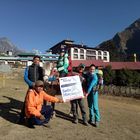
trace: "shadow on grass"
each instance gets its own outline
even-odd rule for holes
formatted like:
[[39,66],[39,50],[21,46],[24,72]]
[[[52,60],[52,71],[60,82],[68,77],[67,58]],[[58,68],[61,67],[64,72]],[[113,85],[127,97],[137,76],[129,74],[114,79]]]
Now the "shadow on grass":
[[73,121],[73,117],[72,117],[68,114],[65,113],[58,110],[54,110],[56,111],[56,117],[58,117],[69,121]]
[[9,99],[9,102],[5,103],[0,103],[0,116],[6,120],[8,120],[8,121],[13,123],[17,123],[17,121],[19,118],[19,113],[21,112],[19,112],[21,109],[23,105],[23,102],[20,101],[10,97],[4,96],[2,97]]
[[[55,109],[56,113],[56,117],[60,117],[59,118],[67,120],[73,122],[74,118],[70,116],[70,115],[60,111],[56,110]],[[82,120],[80,119],[78,119],[79,123],[81,123],[82,125]]]
[[[0,116],[6,120],[12,123],[16,123],[18,122],[20,113],[23,106],[23,102],[20,101],[10,97],[4,96],[3,97],[8,99],[9,101],[6,103],[0,103]],[[72,117],[68,114],[65,113],[58,110],[56,110],[56,117],[58,117],[72,122],[73,121],[73,117]],[[79,123],[82,123],[82,121],[83,120],[79,119]]]

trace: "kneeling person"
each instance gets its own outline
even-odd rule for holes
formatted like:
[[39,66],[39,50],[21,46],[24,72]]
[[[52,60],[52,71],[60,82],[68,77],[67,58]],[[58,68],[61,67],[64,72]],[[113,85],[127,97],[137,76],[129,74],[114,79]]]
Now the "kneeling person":
[[43,100],[45,100],[51,102],[59,103],[63,103],[63,101],[62,100],[55,97],[51,96],[47,94],[46,93],[43,89],[44,85],[42,81],[39,80],[35,82],[35,86],[34,89],[30,89],[29,88],[28,93],[26,97],[25,104],[25,112],[27,120],[28,127],[33,128],[35,127],[32,125],[43,125],[44,123],[48,123],[51,117],[52,113],[53,110],[52,110],[51,106],[47,106],[43,105]]

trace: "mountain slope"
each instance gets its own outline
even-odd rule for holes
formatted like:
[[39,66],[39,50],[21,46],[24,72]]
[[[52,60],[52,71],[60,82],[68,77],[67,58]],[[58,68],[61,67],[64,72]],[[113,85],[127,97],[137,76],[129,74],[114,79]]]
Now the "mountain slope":
[[113,38],[102,43],[98,46],[101,49],[108,50],[110,53],[112,62],[113,61],[118,61],[116,60],[121,61],[119,60],[124,61],[129,61],[133,60],[133,54],[136,53],[137,55],[137,60],[140,60],[140,19],[138,19],[127,28],[123,31],[121,32],[116,34]]
[[18,53],[25,52],[21,50],[16,47],[8,38],[4,37],[2,38],[0,38],[0,53],[7,53],[7,51],[12,51],[13,53],[13,55],[17,55]]

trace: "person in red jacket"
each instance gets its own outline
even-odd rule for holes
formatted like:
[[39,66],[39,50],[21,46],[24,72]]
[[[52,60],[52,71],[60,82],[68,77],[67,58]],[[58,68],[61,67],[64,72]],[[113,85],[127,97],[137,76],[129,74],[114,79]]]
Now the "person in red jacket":
[[45,100],[51,102],[59,103],[63,103],[63,100],[60,99],[49,95],[43,90],[44,84],[41,80],[39,80],[35,82],[35,86],[34,89],[30,89],[29,88],[28,93],[26,97],[25,104],[25,112],[27,120],[27,126],[30,128],[35,128],[34,125],[42,125],[49,122],[50,118],[51,118],[52,112],[53,111],[51,106],[49,104],[48,106],[44,105],[43,104],[43,100]]

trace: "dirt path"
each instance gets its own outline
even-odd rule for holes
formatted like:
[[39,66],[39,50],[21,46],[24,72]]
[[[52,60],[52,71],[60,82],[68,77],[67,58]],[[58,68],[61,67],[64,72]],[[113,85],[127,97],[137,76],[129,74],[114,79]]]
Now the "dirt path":
[[[140,101],[134,99],[115,97],[107,96],[103,95],[99,97],[99,103],[101,115],[101,122],[99,128],[96,128],[92,126],[85,126],[80,123],[76,125],[71,122],[73,120],[67,114],[70,109],[70,103],[58,104],[56,105],[57,113],[57,117],[51,120],[50,124],[50,128],[43,126],[36,126],[35,130],[30,129],[25,126],[16,124],[16,122],[18,119],[19,112],[24,100],[25,94],[27,88],[25,84],[22,80],[20,81],[12,80],[8,80],[5,88],[0,88],[0,140],[29,140],[27,139],[34,140],[70,140],[126,140],[140,140]],[[85,103],[87,107],[86,98]],[[88,114],[88,107],[87,112]]]

